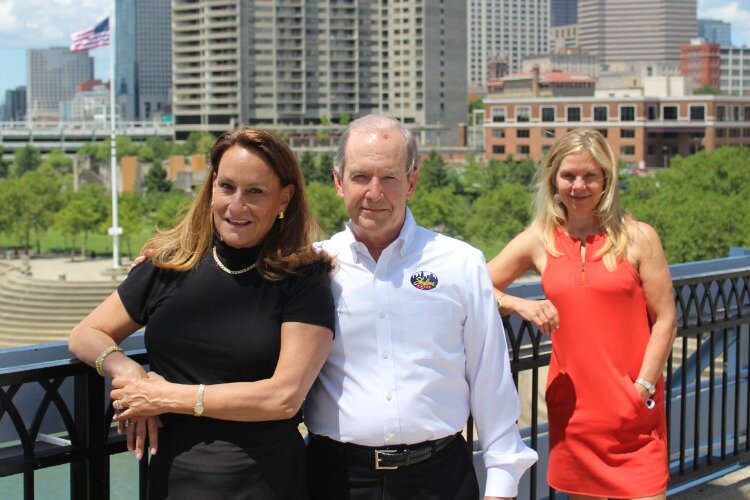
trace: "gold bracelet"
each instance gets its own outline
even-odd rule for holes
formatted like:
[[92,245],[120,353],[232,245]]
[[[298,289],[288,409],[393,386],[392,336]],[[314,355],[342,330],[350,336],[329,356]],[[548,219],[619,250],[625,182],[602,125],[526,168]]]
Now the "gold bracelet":
[[103,364],[106,357],[110,354],[117,351],[122,352],[124,351],[118,345],[114,345],[107,348],[100,353],[95,362],[95,367],[98,374],[103,377],[106,376],[103,368]]
[[496,300],[499,312],[503,307],[502,299],[504,296],[505,295],[501,293],[499,297],[496,297]]

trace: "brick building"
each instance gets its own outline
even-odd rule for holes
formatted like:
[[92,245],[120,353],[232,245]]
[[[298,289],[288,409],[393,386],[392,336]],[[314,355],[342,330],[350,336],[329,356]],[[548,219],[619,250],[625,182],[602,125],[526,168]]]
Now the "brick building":
[[721,46],[716,43],[708,43],[701,39],[696,39],[691,41],[691,45],[685,45],[681,47],[681,57],[680,66],[682,75],[689,78],[692,82],[692,88],[695,89],[702,87],[709,86],[719,89],[721,85]]
[[678,155],[685,156],[702,149],[713,150],[723,145],[750,145],[750,97],[698,95],[675,97],[625,97],[621,98],[583,97],[549,98],[507,98],[491,96],[485,99],[485,153],[488,158],[505,160],[509,157],[541,160],[555,139],[574,128],[583,127],[596,128],[604,134],[618,159],[632,166],[653,168],[668,166],[671,157]]

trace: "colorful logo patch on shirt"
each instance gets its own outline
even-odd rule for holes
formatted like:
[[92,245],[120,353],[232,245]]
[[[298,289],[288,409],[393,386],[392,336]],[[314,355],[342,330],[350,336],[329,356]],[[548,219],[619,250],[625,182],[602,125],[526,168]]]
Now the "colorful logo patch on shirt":
[[413,274],[410,279],[411,284],[415,287],[421,290],[431,290],[435,288],[438,283],[438,279],[436,275],[430,272],[420,271]]

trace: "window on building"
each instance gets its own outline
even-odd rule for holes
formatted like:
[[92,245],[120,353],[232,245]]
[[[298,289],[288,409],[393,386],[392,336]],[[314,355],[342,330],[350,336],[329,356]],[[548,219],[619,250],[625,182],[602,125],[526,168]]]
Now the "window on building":
[[620,132],[620,137],[623,138],[634,138],[635,136],[635,130],[633,129],[621,129]]
[[608,121],[608,108],[605,106],[595,106],[593,110],[594,121]]
[[726,108],[723,106],[717,106],[716,109],[716,120],[719,121],[725,121],[726,117]]
[[620,121],[635,121],[635,106],[622,106],[620,109]]
[[506,118],[506,107],[492,107],[491,112],[492,122],[498,123],[505,122]]
[[700,106],[694,105],[690,107],[690,121],[705,121],[705,106]]
[[737,138],[741,136],[740,135],[741,129],[737,128],[732,128],[730,129],[729,130],[729,137],[733,138]]
[[528,107],[516,107],[516,121],[519,122],[529,122],[530,120],[530,108]]
[[554,139],[555,137],[555,130],[553,129],[542,129],[542,138],[549,139]]
[[577,122],[581,120],[581,108],[579,107],[568,107],[566,111],[567,111],[567,121],[572,122]]
[[635,153],[635,146],[630,145],[626,145],[621,147],[621,155],[630,156],[634,155]]
[[516,132],[516,137],[519,138],[529,138],[530,136],[530,130],[528,129],[517,129]]
[[744,120],[742,121],[750,121],[750,107],[744,107]]
[[526,145],[518,145],[516,149],[517,149],[517,154],[529,155],[530,151],[530,146]]
[[647,155],[655,155],[655,145],[651,144],[650,143],[647,147]]
[[659,115],[658,114],[658,107],[654,105],[649,105],[648,108],[648,119],[650,120],[654,120],[658,119]]
[[598,132],[605,138],[609,137],[608,136],[608,130],[606,129],[599,129]]
[[677,120],[678,118],[678,107],[676,106],[664,106],[662,113],[664,121],[665,120]]
[[722,138],[726,136],[726,129],[722,128],[717,128],[716,131],[716,137],[718,138]]
[[493,145],[492,148],[492,153],[495,154],[505,154],[505,146],[503,145]]
[[545,122],[554,122],[555,120],[555,108],[550,107],[546,107],[541,109],[542,115],[542,121]]
[[505,138],[505,129],[493,129],[492,132],[492,137],[495,138]]

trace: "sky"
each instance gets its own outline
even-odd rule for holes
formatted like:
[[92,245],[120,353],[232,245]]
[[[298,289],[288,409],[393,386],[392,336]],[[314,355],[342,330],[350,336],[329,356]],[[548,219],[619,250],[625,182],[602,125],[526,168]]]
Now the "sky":
[[[69,45],[71,33],[85,29],[107,16],[114,3],[114,0],[0,0],[0,100],[4,100],[4,91],[26,83],[26,49]],[[732,40],[735,45],[750,45],[750,0],[697,0],[697,16],[702,19],[718,19],[732,23]],[[109,80],[109,46],[89,51],[95,59],[95,77],[105,80]]]

